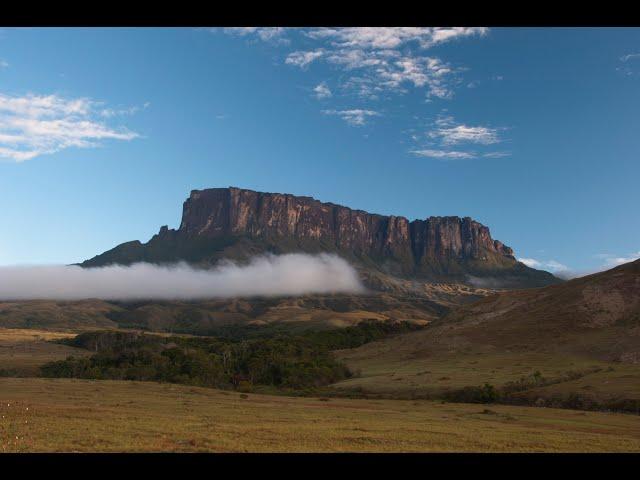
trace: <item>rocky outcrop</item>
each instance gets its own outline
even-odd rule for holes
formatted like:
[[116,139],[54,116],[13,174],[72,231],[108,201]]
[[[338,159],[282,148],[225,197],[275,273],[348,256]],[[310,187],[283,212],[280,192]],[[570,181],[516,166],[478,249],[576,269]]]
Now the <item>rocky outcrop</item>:
[[412,259],[415,263],[425,259],[464,258],[483,259],[490,255],[500,255],[513,259],[513,250],[492,239],[488,228],[468,217],[430,217],[425,220],[410,221],[403,217],[377,215],[329,203],[323,203],[310,197],[304,197],[285,194],[258,192],[235,188],[218,188],[203,190],[194,190],[184,204],[182,221],[179,231],[186,236],[195,237],[199,236],[212,237],[235,235],[245,235],[267,239],[289,238],[299,240],[314,240],[334,245],[338,249],[371,256],[389,256]]
[[[171,261],[181,259],[192,261],[215,261],[224,256],[242,256],[242,252],[275,251],[335,251],[395,275],[442,281],[465,281],[471,276],[527,277],[526,284],[543,285],[557,281],[551,274],[530,269],[516,261],[512,249],[491,237],[489,228],[467,217],[434,217],[411,221],[404,217],[373,214],[330,203],[324,203],[309,197],[275,193],[267,193],[229,187],[193,191],[184,204],[181,224],[178,230],[163,228],[148,244],[128,243],[86,262],[84,266],[137,261]],[[243,238],[245,242],[240,248],[237,241]]]

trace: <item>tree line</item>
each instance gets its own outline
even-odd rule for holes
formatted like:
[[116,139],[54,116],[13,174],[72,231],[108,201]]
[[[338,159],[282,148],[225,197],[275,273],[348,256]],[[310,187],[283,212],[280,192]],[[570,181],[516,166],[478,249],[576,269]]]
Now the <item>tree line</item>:
[[355,375],[345,365],[334,357],[332,350],[356,347],[387,336],[421,328],[408,322],[389,322],[365,321],[355,326],[338,329],[309,331],[297,334],[284,333],[278,329],[232,329],[221,336],[211,337],[162,336],[140,332],[106,331],[85,332],[73,338],[59,341],[94,352],[91,356],[71,357],[61,361],[49,362],[41,367],[41,376],[50,377],[150,381],[167,382],[218,388],[249,389],[254,386],[265,386],[288,390],[307,390],[337,382]]

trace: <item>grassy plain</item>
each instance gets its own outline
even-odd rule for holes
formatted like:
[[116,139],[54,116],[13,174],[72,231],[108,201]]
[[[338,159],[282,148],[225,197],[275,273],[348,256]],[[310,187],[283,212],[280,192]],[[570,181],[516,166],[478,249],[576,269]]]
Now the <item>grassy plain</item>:
[[28,378],[1,378],[0,383],[0,452],[152,452],[165,451],[188,452],[433,452],[462,451],[485,452],[559,452],[640,451],[640,416],[515,406],[455,404],[426,401],[304,398],[251,394],[157,383]]

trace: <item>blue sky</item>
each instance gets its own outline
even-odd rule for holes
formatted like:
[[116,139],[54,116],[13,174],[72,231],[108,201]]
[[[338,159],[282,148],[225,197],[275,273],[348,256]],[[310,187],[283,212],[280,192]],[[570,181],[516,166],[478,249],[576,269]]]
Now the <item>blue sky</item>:
[[0,189],[1,209],[0,265],[78,262],[131,239],[148,240],[163,224],[178,228],[183,201],[192,189],[227,186],[306,195],[376,213],[402,215],[411,219],[437,215],[470,216],[489,226],[493,236],[515,249],[518,257],[539,268],[577,272],[591,271],[640,256],[640,223],[638,219],[640,164],[640,29],[479,28],[475,29],[98,29],[0,29]]

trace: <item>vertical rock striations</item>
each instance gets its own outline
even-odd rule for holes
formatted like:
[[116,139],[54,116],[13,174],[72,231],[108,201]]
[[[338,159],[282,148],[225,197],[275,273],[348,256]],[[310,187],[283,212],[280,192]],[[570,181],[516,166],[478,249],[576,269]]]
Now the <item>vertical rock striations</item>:
[[467,217],[430,217],[425,220],[410,221],[403,217],[377,215],[329,203],[323,203],[310,197],[295,196],[288,194],[265,193],[235,188],[217,188],[204,190],[194,190],[184,204],[182,221],[179,232],[189,237],[211,237],[243,235],[270,240],[285,238],[300,240],[315,240],[358,255],[379,256],[389,256],[412,260],[415,264],[427,259],[464,258],[486,260],[488,255],[498,255],[513,259],[512,249],[491,238],[489,228]]

